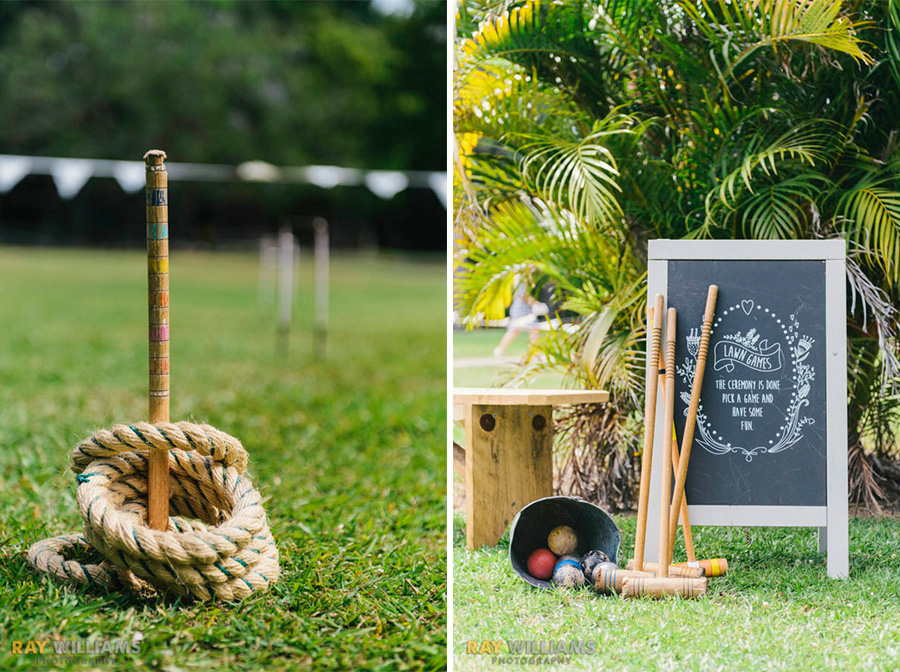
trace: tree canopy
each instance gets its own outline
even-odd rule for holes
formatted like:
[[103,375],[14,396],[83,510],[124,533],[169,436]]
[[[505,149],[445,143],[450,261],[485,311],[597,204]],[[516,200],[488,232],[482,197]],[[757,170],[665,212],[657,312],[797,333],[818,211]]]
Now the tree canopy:
[[278,164],[321,163],[375,168],[440,169],[445,165],[444,2],[420,0],[410,17],[382,16],[366,2],[216,2],[2,3],[0,16],[0,151],[7,153],[133,159],[144,147],[169,147],[179,161],[227,163],[258,159]]

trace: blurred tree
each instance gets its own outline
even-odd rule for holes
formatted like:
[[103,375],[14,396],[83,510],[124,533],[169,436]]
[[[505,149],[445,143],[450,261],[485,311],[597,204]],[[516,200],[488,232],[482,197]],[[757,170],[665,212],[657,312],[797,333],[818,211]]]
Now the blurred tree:
[[0,19],[0,152],[106,158],[133,158],[151,145],[167,148],[180,161],[232,163],[256,158],[280,164],[327,163],[388,168],[441,169],[445,156],[444,3],[436,1],[418,2],[409,18],[380,15],[365,2],[218,2],[38,3],[2,4]]
[[[446,3],[442,0],[416,0],[410,11],[387,15],[369,1],[317,2],[216,0],[205,2],[0,2],[0,153],[137,160],[149,146],[167,149],[171,161],[225,163],[262,160],[277,164],[326,164],[402,170],[442,170],[446,164]],[[177,183],[173,188],[173,236],[210,245],[255,236],[316,213],[332,220],[334,244],[353,246],[364,240],[392,247],[441,249],[445,246],[444,208],[432,191],[404,192],[385,202],[362,188],[325,190],[295,185]],[[91,180],[72,203],[59,201],[49,177],[31,176],[0,198],[0,242],[22,244],[140,244],[143,233],[121,223],[141,220],[141,203],[110,181]]]

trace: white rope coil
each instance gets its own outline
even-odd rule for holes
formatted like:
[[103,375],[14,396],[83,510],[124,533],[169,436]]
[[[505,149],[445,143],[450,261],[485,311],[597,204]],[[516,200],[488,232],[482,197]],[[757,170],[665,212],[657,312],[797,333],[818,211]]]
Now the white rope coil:
[[[279,577],[278,551],[270,530],[260,494],[245,475],[248,454],[237,439],[206,424],[168,423],[121,425],[99,431],[79,444],[72,453],[72,469],[78,476],[77,503],[84,522],[84,535],[67,535],[38,542],[28,550],[28,561],[34,569],[73,583],[87,583],[112,589],[140,587],[144,581],[165,592],[203,599],[237,600],[268,589]],[[170,514],[167,531],[152,530],[147,523],[147,488],[148,450],[168,449],[170,482]],[[105,560],[97,565],[65,559],[62,552],[80,548],[97,550]]]

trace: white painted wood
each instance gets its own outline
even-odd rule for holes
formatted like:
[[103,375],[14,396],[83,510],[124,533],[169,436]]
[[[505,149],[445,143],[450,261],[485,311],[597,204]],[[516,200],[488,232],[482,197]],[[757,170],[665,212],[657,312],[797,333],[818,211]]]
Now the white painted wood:
[[[662,411],[663,403],[663,395],[659,395],[657,409],[652,460],[646,537],[643,562],[656,562],[659,554],[659,545],[661,470],[662,460],[661,456],[664,419]],[[657,293],[667,296],[667,287],[668,265],[666,261],[648,261],[648,302],[651,306]],[[646,384],[658,385],[658,362],[646,362]],[[663,337],[662,348],[665,345]]]
[[315,277],[316,281],[315,292],[316,305],[315,320],[316,327],[322,330],[327,329],[328,322],[329,272],[330,259],[328,223],[322,218],[318,218],[314,221],[315,233],[315,242],[314,246],[315,258]]
[[276,273],[278,248],[276,236],[272,235],[264,235],[260,240],[259,283],[259,305],[261,309],[270,309],[274,304],[276,288]]
[[[301,251],[300,246],[296,241],[296,236],[292,252],[292,285],[298,281],[300,277],[300,265]],[[296,310],[299,293],[292,290],[292,310]]]
[[840,578],[849,576],[848,499],[847,389],[846,324],[846,265],[843,259],[826,261],[826,373],[827,439],[827,505],[828,509],[827,534],[827,569],[829,577]]
[[846,244],[842,238],[834,240],[793,241],[773,240],[650,240],[648,246],[648,260],[840,260],[844,260]]
[[283,340],[282,346],[286,347],[286,338],[290,328],[293,299],[293,282],[294,266],[293,262],[295,241],[293,233],[288,229],[281,229],[278,240],[278,297],[277,316],[278,328]]
[[688,510],[692,525],[730,526],[772,527],[817,527],[825,525],[827,521],[827,507],[810,506],[736,506],[689,505]]
[[324,357],[326,348],[329,312],[328,308],[329,296],[329,267],[330,263],[329,230],[327,220],[318,216],[313,222],[315,233],[314,251],[315,301],[314,326],[316,342],[316,352],[318,357]]
[[820,553],[826,553],[827,549],[827,527],[819,527],[817,537],[817,551]]

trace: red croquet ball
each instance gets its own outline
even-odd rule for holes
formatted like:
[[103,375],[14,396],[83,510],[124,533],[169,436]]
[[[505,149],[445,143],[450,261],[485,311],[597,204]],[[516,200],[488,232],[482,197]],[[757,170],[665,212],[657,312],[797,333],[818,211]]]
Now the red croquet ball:
[[539,548],[532,552],[529,557],[527,563],[528,571],[534,578],[546,580],[552,576],[557,560],[556,556],[547,548]]

